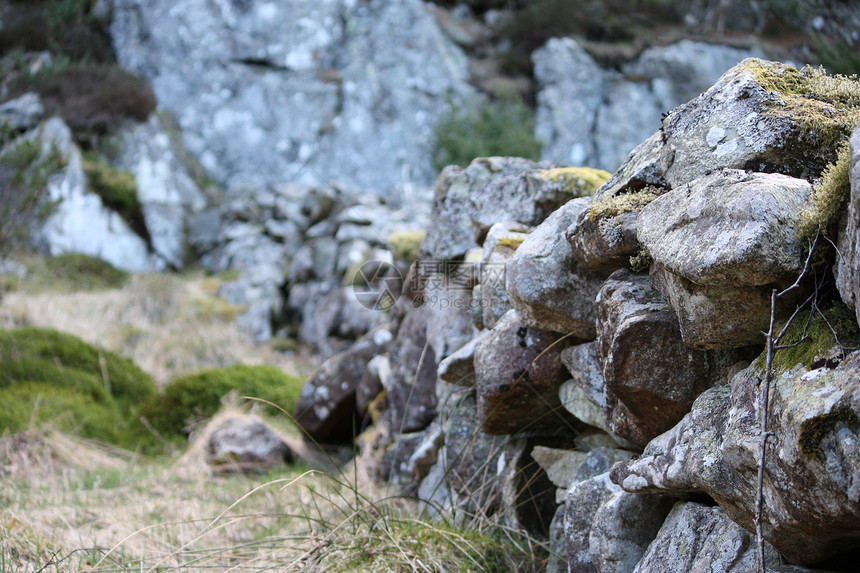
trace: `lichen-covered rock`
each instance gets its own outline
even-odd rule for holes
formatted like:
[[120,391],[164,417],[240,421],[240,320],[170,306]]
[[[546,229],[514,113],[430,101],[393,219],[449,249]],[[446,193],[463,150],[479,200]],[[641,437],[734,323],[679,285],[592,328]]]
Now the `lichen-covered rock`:
[[364,336],[347,350],[325,361],[320,367],[305,383],[296,406],[294,416],[296,422],[312,440],[323,443],[349,442],[355,435],[359,422],[356,404],[356,388],[364,376],[368,363],[375,355],[384,353],[393,337],[389,330],[381,328]]
[[773,173],[749,173],[739,170],[723,169],[691,181],[657,197],[643,208],[639,216],[638,239],[656,261],[672,272],[699,285],[759,286],[769,284],[791,285],[805,266],[804,246],[798,238],[800,215],[812,190],[811,184],[804,180]]
[[431,215],[434,224],[429,226],[421,250],[422,258],[428,259],[451,260],[463,255],[472,248],[480,245],[491,226],[498,222],[513,221],[528,225],[536,225],[571,197],[559,194],[553,185],[530,184],[527,175],[531,172],[544,170],[553,166],[549,162],[536,163],[526,159],[509,157],[477,158],[465,169],[454,166],[445,167],[437,180]]
[[29,92],[0,104],[0,126],[6,133],[20,131],[26,131],[35,128],[44,116],[44,108],[38,95],[33,92]]
[[850,171],[849,175],[851,188],[847,210],[845,226],[839,235],[838,247],[842,256],[838,259],[836,265],[837,285],[842,299],[848,307],[855,310],[858,322],[860,322],[860,127],[855,131],[850,141]]
[[482,246],[483,256],[480,266],[480,297],[479,302],[483,328],[492,329],[502,316],[513,308],[506,289],[506,278],[509,271],[509,261],[525,240],[527,236],[528,227],[517,222],[501,222],[493,225],[489,230]]
[[[634,573],[685,573],[693,571],[718,571],[722,573],[738,573],[756,570],[755,537],[728,518],[719,507],[709,507],[693,502],[677,503],[671,511],[648,549],[634,569]],[[765,558],[769,565],[778,564],[781,560],[772,547],[766,544]]]
[[528,236],[512,256],[507,266],[506,277],[507,293],[523,324],[542,329],[571,335],[580,340],[589,340],[594,338],[595,305],[593,300],[607,274],[587,271],[578,267],[563,233],[579,215],[589,207],[590,199],[582,198],[572,200],[554,212]]
[[647,275],[637,275],[627,270],[619,270],[609,277],[597,296],[597,319],[598,329],[597,352],[602,370],[610,426],[613,433],[641,447],[676,424],[689,410],[696,397],[713,384],[719,382],[736,358],[729,353],[707,352],[692,349],[683,343],[676,315],[669,309],[665,298],[652,287]]
[[228,416],[209,434],[207,442],[207,459],[208,463],[223,471],[262,472],[293,461],[293,453],[287,444],[268,426],[256,416]]
[[612,432],[609,419],[611,411],[611,405],[608,399],[598,352],[597,341],[570,347],[561,352],[561,358],[570,373],[572,378],[564,383],[560,388],[559,395],[562,405],[575,417],[588,425],[599,428],[608,433]]
[[[772,384],[770,430],[777,440],[768,450],[764,481],[764,535],[791,563],[812,564],[858,546],[860,535],[860,469],[857,460],[860,401],[860,353],[854,352],[833,369],[834,361],[821,361],[810,370],[800,365],[777,377]],[[711,387],[696,400],[691,411],[676,427],[652,441],[639,459],[616,465],[611,472],[612,480],[629,492],[698,492],[712,496],[731,519],[752,532],[755,511],[758,464],[761,453],[758,433],[760,365],[756,363],[734,377],[730,386]]]
[[481,336],[476,336],[462,347],[451,354],[440,362],[437,369],[439,379],[449,384],[454,384],[464,386],[473,386],[475,382],[474,354],[477,347],[481,340]]
[[799,71],[784,64],[751,58],[742,62],[727,72],[705,93],[672,111],[663,121],[664,146],[661,152],[661,166],[668,184],[674,189],[719,168],[729,168],[780,173],[810,180],[818,177],[829,162],[833,159],[841,137],[849,135],[854,126],[846,99],[847,91],[833,90],[824,84],[824,71],[809,68]]
[[490,434],[513,434],[524,431],[556,430],[567,425],[572,426],[576,423],[561,406],[558,395],[558,388],[568,377],[558,354],[571,343],[560,339],[561,335],[524,325],[515,311],[509,311],[488,335],[482,338],[475,352],[476,387],[478,395],[478,411],[483,431]]

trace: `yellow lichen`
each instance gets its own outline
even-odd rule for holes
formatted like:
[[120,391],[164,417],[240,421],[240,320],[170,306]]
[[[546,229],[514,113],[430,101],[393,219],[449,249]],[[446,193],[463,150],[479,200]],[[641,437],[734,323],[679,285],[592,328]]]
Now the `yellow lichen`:
[[658,195],[652,188],[647,188],[639,191],[628,193],[624,193],[604,198],[592,205],[588,212],[588,217],[590,221],[595,222],[601,219],[606,219],[620,215],[629,212],[640,210],[656,198]]
[[518,233],[516,234],[511,233],[503,236],[498,239],[497,243],[497,247],[505,247],[510,249],[516,251],[519,247],[524,241],[527,235]]
[[404,231],[395,232],[388,236],[387,242],[391,249],[395,259],[411,262],[418,258],[419,250],[426,233],[424,230],[408,230]]
[[582,197],[591,195],[610,179],[611,174],[603,170],[584,167],[567,167],[542,170],[536,176],[560,185],[560,190],[575,197]]

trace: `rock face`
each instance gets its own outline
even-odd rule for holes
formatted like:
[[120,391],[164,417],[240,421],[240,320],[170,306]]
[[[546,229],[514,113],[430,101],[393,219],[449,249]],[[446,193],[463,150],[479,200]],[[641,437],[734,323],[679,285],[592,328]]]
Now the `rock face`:
[[0,125],[7,131],[27,131],[36,127],[42,119],[44,115],[44,108],[38,94],[30,92],[0,104]]
[[854,309],[859,323],[860,321],[860,238],[860,178],[860,126],[855,131],[850,141],[850,184],[851,188],[844,230],[840,233],[838,244],[842,258],[838,259],[835,273],[837,277],[837,284],[842,299],[848,307]]
[[743,59],[761,54],[756,51],[741,50],[686,40],[666,47],[655,47],[645,50],[638,59],[625,65],[620,72],[602,69],[573,38],[552,39],[532,56],[538,88],[538,106],[536,116],[536,135],[545,142],[544,158],[567,165],[588,165],[613,171],[622,163],[630,150],[646,139],[658,128],[661,114],[694,97],[709,87],[727,70]]
[[[800,366],[778,377],[772,390],[771,430],[778,441],[776,446],[769,448],[764,483],[765,512],[764,517],[764,537],[793,563],[812,564],[856,546],[860,532],[860,515],[857,484],[860,477],[855,461],[858,428],[860,353],[855,352],[836,368],[820,367],[809,371]],[[651,442],[640,459],[617,465],[612,472],[612,480],[630,492],[704,492],[716,500],[730,518],[748,530],[753,530],[760,442],[757,438],[757,365],[735,376],[730,386],[713,387],[697,399],[692,410],[675,428]]]
[[429,145],[437,119],[447,107],[446,98],[460,99],[472,97],[465,55],[441,32],[432,13],[418,0],[357,2],[302,0],[280,3],[257,1],[212,4],[204,0],[178,3],[123,0],[115,2],[110,32],[120,65],[150,80],[160,103],[177,117],[189,149],[216,179],[231,188],[241,184],[264,185],[288,180],[319,184],[319,179],[343,181],[393,196],[399,183],[411,181],[428,184],[433,178]]

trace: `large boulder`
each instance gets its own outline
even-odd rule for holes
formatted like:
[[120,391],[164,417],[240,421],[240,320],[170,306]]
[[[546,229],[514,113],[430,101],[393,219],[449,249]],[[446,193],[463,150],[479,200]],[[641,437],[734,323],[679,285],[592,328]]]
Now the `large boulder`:
[[343,181],[393,196],[404,179],[428,185],[434,176],[430,144],[438,118],[449,106],[448,101],[472,98],[466,56],[442,33],[432,12],[420,0],[345,3],[339,0],[298,0],[283,4],[256,0],[213,4],[204,0],[186,2],[123,0],[114,2],[110,31],[118,60],[123,67],[150,80],[160,103],[177,117],[188,146],[215,179],[231,188],[244,183],[259,185],[287,180],[319,183],[319,179]]
[[209,464],[222,471],[262,472],[293,461],[293,452],[277,433],[256,416],[250,415],[225,416],[207,437],[207,460]]
[[513,434],[524,431],[534,432],[554,430],[568,426],[575,428],[575,422],[561,406],[558,395],[559,387],[568,377],[558,354],[571,343],[555,333],[527,326],[521,321],[515,311],[509,311],[481,341],[475,351],[475,372],[479,415],[483,431],[490,434]]
[[[806,181],[778,174],[748,173],[738,170],[719,170],[659,196],[643,208],[639,216],[638,239],[654,259],[652,275],[656,287],[665,295],[678,317],[684,343],[697,348],[731,348],[759,342],[770,318],[769,294],[774,285],[784,287],[793,283],[804,268],[805,258],[804,248],[797,231],[803,209],[813,187]],[[793,309],[792,300],[780,304],[779,314]]]
[[563,233],[579,215],[588,208],[590,201],[587,197],[572,200],[557,210],[532,232],[517,249],[506,267],[506,285],[508,296],[524,324],[541,329],[572,335],[581,340],[594,339],[595,304],[594,299],[607,274],[579,269]]
[[[764,501],[763,528],[766,540],[793,564],[813,564],[857,547],[860,536],[860,494],[857,485],[860,475],[856,457],[859,424],[856,412],[860,409],[860,353],[854,352],[833,369],[839,358],[815,362],[811,369],[800,365],[777,376],[772,383],[770,429],[777,442],[768,449],[763,484]],[[703,493],[712,497],[732,520],[753,531],[759,461],[762,454],[758,437],[760,361],[736,375],[730,385],[710,388],[697,399],[692,410],[676,427],[652,441],[639,459],[616,465],[611,472],[612,480],[629,492]]]
[[837,285],[842,299],[848,307],[855,310],[858,322],[860,322],[860,126],[857,127],[850,141],[850,196],[847,210],[845,226],[839,235],[838,247],[841,255],[836,264]]

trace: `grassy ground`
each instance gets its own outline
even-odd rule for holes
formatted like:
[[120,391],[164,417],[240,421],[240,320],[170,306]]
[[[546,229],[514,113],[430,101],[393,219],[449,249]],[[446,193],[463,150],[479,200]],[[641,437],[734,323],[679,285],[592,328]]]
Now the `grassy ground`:
[[[263,475],[215,474],[205,461],[206,434],[225,416],[250,405],[227,404],[210,422],[197,427],[189,444],[176,453],[150,458],[36,425],[14,436],[0,430],[0,573],[46,572],[243,571],[365,572],[540,571],[541,544],[492,522],[427,517],[419,512],[416,501],[404,499],[368,480],[361,465],[332,459],[305,445],[286,415],[267,419],[304,462]],[[301,354],[285,355],[268,346],[255,346],[234,322],[240,310],[215,296],[221,279],[198,274],[130,276],[101,283],[89,276],[84,286],[75,274],[61,280],[50,268],[56,261],[27,260],[32,275],[22,279],[4,279],[0,313],[0,328],[36,326],[60,329],[133,359],[162,386],[170,379],[187,372],[236,364],[272,364],[295,376],[307,375],[315,365],[313,357]]]

